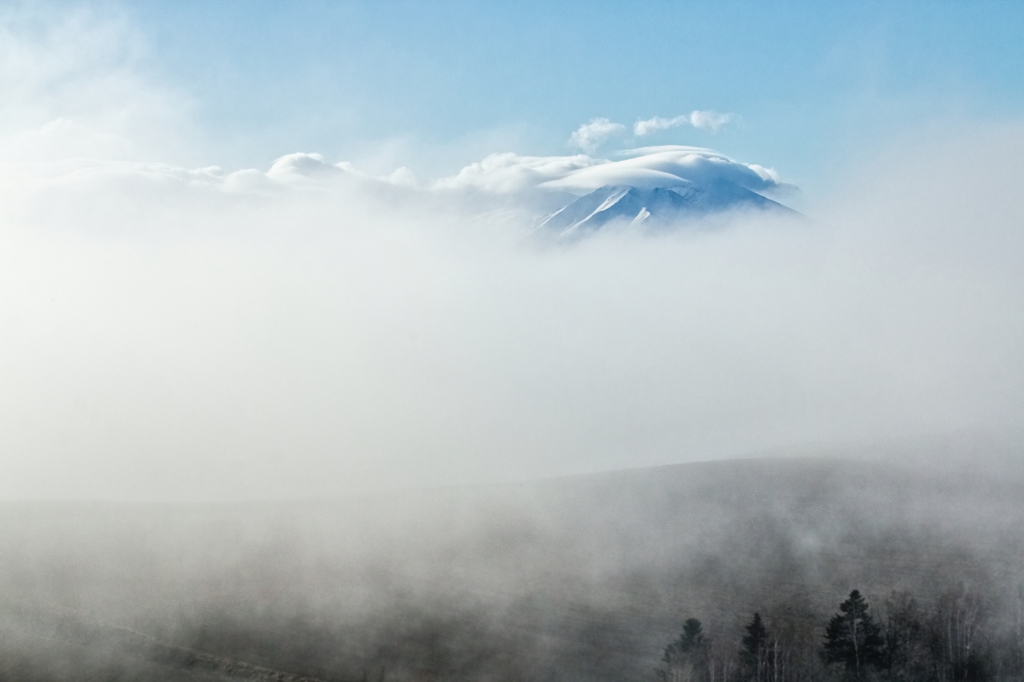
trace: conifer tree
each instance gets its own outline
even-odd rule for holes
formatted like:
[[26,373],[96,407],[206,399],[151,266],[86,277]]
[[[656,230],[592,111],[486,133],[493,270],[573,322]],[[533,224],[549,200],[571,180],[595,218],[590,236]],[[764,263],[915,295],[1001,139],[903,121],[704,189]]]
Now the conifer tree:
[[884,640],[880,628],[874,621],[869,611],[868,605],[858,590],[853,590],[848,597],[840,606],[840,613],[835,614],[828,623],[823,648],[823,658],[827,664],[840,664],[857,680],[863,680],[869,668],[881,666],[883,659]]
[[706,682],[707,676],[707,642],[704,637],[702,625],[698,619],[692,618],[686,620],[679,638],[665,649],[663,660],[665,668],[659,671],[659,676],[667,682]]
[[746,678],[755,682],[762,682],[766,677],[768,645],[768,633],[758,612],[755,613],[751,622],[745,628],[747,634],[742,638],[742,648],[740,654],[740,659]]

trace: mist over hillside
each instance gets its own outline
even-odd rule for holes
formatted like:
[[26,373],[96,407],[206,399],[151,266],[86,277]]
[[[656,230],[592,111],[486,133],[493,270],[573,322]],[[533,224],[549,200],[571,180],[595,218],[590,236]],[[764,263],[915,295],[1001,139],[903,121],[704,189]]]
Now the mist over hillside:
[[1024,573],[1024,477],[1004,470],[922,467],[855,460],[799,458],[699,463],[495,486],[407,491],[347,500],[221,505],[5,503],[0,511],[2,616],[1,679],[80,679],[83,671],[108,679],[270,679],[279,672],[325,680],[652,680],[663,650],[687,617],[699,617],[716,646],[736,649],[751,612],[800,614],[800,622],[822,624],[851,589],[858,589],[877,605],[894,590],[910,590],[926,606],[958,584],[982,596],[992,627],[1012,622]]

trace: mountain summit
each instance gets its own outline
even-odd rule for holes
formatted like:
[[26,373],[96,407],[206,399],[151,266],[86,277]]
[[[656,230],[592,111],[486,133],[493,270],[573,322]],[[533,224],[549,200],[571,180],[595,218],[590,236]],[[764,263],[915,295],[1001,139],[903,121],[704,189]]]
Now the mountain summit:
[[537,227],[537,233],[563,238],[578,238],[594,232],[609,224],[615,223],[648,229],[666,229],[710,214],[740,209],[766,210],[796,213],[783,205],[732,182],[715,182],[704,184],[691,184],[665,188],[642,188],[630,186],[605,186],[577,199],[561,209],[542,218]]

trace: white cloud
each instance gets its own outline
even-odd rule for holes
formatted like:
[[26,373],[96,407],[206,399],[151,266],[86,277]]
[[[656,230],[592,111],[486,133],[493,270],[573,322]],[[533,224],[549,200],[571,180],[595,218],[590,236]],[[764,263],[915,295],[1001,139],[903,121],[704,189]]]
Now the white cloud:
[[775,169],[762,166],[758,164],[747,164],[748,169],[749,168],[757,174],[765,181],[781,187],[784,183],[782,182],[779,174]]
[[684,146],[659,146],[642,148],[623,153],[627,158],[615,161],[580,155],[569,157],[526,157],[513,154],[496,154],[464,168],[455,176],[440,180],[436,186],[450,188],[471,187],[488,192],[503,194],[526,191],[535,188],[582,193],[607,185],[628,185],[642,187],[672,187],[694,182],[711,182],[719,179],[731,181],[754,191],[763,192],[782,187],[777,171],[758,165],[738,162],[710,149]]
[[712,150],[702,148],[681,146],[664,146],[639,149],[624,153],[630,158],[568,172],[564,177],[543,183],[545,187],[581,192],[586,192],[606,185],[628,185],[642,187],[666,187],[683,185],[693,182],[707,183],[719,180],[727,180],[755,191],[764,191],[776,188],[779,183],[766,174],[757,173],[750,165],[738,162]]
[[678,127],[689,124],[689,117],[685,115],[672,118],[656,117],[645,120],[639,121],[634,124],[634,134],[637,136],[643,136],[657,132]]
[[713,132],[717,132],[728,123],[733,120],[734,115],[729,113],[723,114],[711,110],[705,111],[696,110],[690,113],[690,123],[695,127]]
[[713,132],[717,132],[736,117],[732,114],[723,114],[710,110],[695,110],[689,114],[677,116],[672,118],[654,117],[650,119],[639,121],[634,124],[634,135],[643,136],[669,129],[688,125]]
[[496,194],[510,194],[530,189],[548,181],[562,178],[576,170],[594,165],[609,162],[584,155],[562,156],[524,156],[513,153],[494,153],[461,169],[457,175],[438,180],[435,186],[440,189],[463,189],[470,188]]
[[393,184],[412,188],[416,188],[419,184],[415,175],[408,167],[402,166],[397,168],[390,174],[383,179]]
[[570,137],[570,144],[592,155],[609,137],[625,132],[625,125],[613,122],[606,118],[596,118],[580,126]]
[[286,155],[276,159],[266,174],[271,179],[285,182],[315,178],[329,178],[344,172],[343,168],[326,163],[323,156],[317,153],[303,153],[299,152]]

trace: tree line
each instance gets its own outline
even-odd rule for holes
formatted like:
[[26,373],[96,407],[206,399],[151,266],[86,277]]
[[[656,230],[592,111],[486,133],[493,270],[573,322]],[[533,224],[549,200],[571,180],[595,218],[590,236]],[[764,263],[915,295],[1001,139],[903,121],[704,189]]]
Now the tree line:
[[766,617],[755,611],[740,632],[731,637],[709,637],[697,617],[685,620],[680,636],[666,647],[657,674],[662,682],[810,682],[814,680],[834,680],[838,682],[981,682],[1024,679],[1024,589],[1018,591],[1013,604],[992,608],[991,601],[961,584],[944,592],[926,607],[909,591],[892,591],[874,609],[857,589],[852,591],[838,606],[838,610],[826,620],[795,608],[777,607]]

